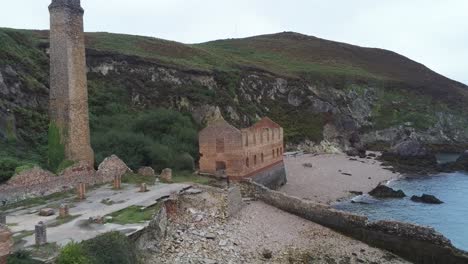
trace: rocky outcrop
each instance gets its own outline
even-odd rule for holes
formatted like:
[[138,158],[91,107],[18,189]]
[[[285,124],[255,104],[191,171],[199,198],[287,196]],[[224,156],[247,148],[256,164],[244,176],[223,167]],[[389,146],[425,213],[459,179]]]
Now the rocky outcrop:
[[384,152],[380,158],[385,161],[389,162],[395,169],[403,173],[409,173],[426,174],[438,171],[438,166],[436,156],[427,149],[420,141],[413,139],[406,139],[392,147],[389,151]]
[[369,191],[369,195],[370,195],[377,198],[401,198],[406,197],[406,194],[401,190],[395,190],[387,186],[383,185],[379,185],[370,192]]
[[415,195],[411,197],[411,200],[415,202],[431,204],[442,204],[443,202],[434,196],[432,195],[424,194],[421,196],[417,196]]
[[139,233],[134,235],[134,239],[138,249],[145,251],[149,251],[153,253],[160,253],[160,245],[166,237],[168,225],[169,224],[167,215],[166,210],[164,206],[162,206],[158,213],[155,215],[146,228]]

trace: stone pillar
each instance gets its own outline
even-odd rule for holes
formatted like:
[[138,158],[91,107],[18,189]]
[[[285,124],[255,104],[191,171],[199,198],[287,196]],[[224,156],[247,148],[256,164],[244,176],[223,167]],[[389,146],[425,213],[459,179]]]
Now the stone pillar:
[[35,240],[36,246],[41,246],[47,244],[47,227],[41,220],[35,227]]
[[79,183],[77,189],[78,198],[81,200],[87,199],[86,198],[86,184],[84,183]]
[[69,206],[66,204],[61,204],[59,210],[59,218],[66,218],[70,216],[69,213]]
[[160,175],[160,180],[165,183],[172,183],[172,170],[168,168],[167,168],[163,170],[162,171]]
[[147,192],[148,191],[147,184],[146,183],[142,183],[140,186],[140,191],[138,192]]
[[7,264],[7,259],[11,252],[12,252],[13,242],[12,238],[12,234],[7,228],[2,225],[0,225],[0,264]]
[[74,161],[86,161],[89,165],[94,166],[94,154],[90,142],[88,103],[85,48],[83,26],[83,17],[84,11],[80,4],[80,0],[52,0],[49,10],[50,14],[50,102],[49,106],[50,122],[56,125],[60,132],[61,140],[65,147],[65,158]]
[[123,176],[119,175],[115,175],[114,178],[113,184],[113,188],[119,190],[117,189],[121,189],[121,177]]

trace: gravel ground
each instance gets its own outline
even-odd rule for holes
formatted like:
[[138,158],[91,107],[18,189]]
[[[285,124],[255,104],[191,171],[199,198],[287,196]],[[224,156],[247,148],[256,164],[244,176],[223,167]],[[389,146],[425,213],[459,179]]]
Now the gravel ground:
[[169,227],[169,234],[162,244],[160,253],[151,255],[146,259],[144,263],[205,263],[209,264],[222,263],[408,263],[393,255],[380,249],[372,248],[365,244],[337,233],[329,229],[277,209],[261,202],[255,201],[247,203],[237,216],[227,219],[222,216],[222,205],[218,202],[220,198],[211,193],[205,192],[201,194],[184,197],[182,213]]
[[380,162],[372,158],[351,158],[345,155],[337,154],[314,155],[308,154],[302,156],[285,158],[285,163],[288,179],[288,183],[280,189],[281,191],[294,196],[325,204],[329,204],[352,196],[351,191],[367,193],[377,186],[380,183],[402,176],[382,167]]

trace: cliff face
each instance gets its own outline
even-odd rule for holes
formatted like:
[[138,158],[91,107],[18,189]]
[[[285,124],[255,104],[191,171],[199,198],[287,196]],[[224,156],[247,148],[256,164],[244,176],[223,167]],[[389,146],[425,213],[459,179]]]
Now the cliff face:
[[[382,148],[408,137],[417,138],[430,145],[459,146],[468,145],[468,119],[465,114],[468,106],[468,90],[466,86],[441,76],[418,64],[397,54],[386,51],[363,48],[290,33],[238,40],[230,40],[194,45],[187,45],[148,38],[100,33],[87,34],[87,58],[91,127],[100,120],[98,116],[118,114],[123,106],[136,112],[151,108],[163,107],[190,113],[197,124],[201,127],[220,114],[236,126],[248,126],[262,116],[268,116],[284,127],[287,144],[311,148],[325,141],[344,150],[359,139],[370,147]],[[27,150],[32,146],[40,150],[46,140],[48,89],[48,45],[47,32],[0,29],[0,137],[4,143],[14,139]],[[14,155],[18,145],[9,152]]]

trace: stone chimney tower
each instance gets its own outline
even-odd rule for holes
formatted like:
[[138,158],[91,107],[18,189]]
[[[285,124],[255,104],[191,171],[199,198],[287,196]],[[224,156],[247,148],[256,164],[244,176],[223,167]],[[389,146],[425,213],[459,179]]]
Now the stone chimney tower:
[[49,7],[50,15],[50,104],[49,109],[50,121],[58,127],[62,142],[65,148],[65,158],[74,161],[87,161],[92,167],[94,164],[94,154],[90,142],[90,138],[86,65],[83,20],[84,11],[80,4],[80,0],[53,0]]

